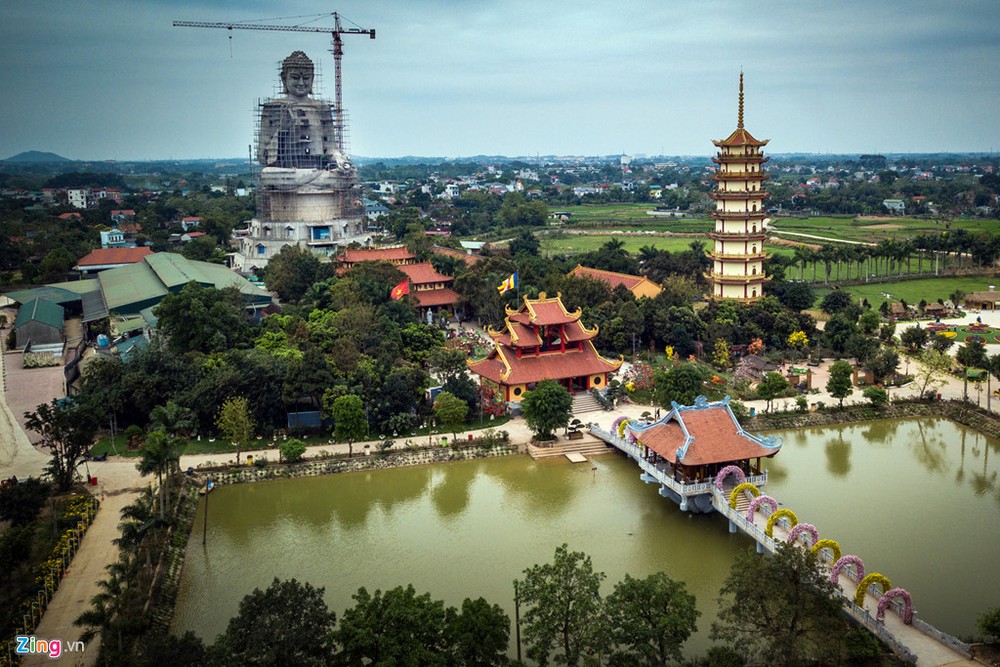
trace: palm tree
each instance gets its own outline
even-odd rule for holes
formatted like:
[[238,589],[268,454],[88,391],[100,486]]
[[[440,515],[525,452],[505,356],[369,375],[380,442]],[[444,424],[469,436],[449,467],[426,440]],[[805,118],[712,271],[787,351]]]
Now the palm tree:
[[799,265],[800,271],[799,279],[803,281],[804,277],[805,266],[811,258],[814,252],[810,248],[802,246],[799,246],[795,248],[793,255],[794,262]]
[[173,401],[168,401],[165,405],[156,406],[150,413],[150,421],[151,429],[155,431],[161,431],[171,436],[188,435],[197,428],[197,419],[194,412],[190,409],[177,404]]
[[88,628],[81,634],[81,640],[88,644],[100,633],[103,644],[102,654],[106,651],[109,656],[121,656],[125,650],[123,634],[142,622],[141,614],[133,613],[135,604],[137,591],[130,585],[131,571],[128,565],[120,560],[107,566],[108,577],[98,582],[101,592],[91,598],[91,608],[85,611],[74,621],[74,625]]
[[120,511],[122,520],[118,526],[120,536],[112,540],[113,544],[119,547],[123,559],[129,562],[137,560],[141,549],[145,552],[147,570],[151,567],[151,553],[154,549],[150,547],[144,542],[150,533],[161,526],[166,525],[167,521],[154,514],[154,501],[152,489],[148,486],[136,501],[125,507]]
[[160,502],[159,507],[159,515],[163,520],[167,494],[163,479],[165,474],[170,475],[174,470],[179,460],[179,448],[177,439],[167,435],[160,431],[152,431],[146,438],[141,455],[141,460],[135,466],[143,477],[152,473],[156,473],[158,480]]

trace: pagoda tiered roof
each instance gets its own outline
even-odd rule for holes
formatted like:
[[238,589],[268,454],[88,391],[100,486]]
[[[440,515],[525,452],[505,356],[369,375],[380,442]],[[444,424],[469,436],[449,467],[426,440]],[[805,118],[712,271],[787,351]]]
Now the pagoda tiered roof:
[[[758,140],[751,135],[745,128],[739,127],[728,137],[723,140],[713,140],[713,144],[719,147],[731,147],[748,146],[761,147],[767,144],[770,140]],[[752,157],[754,156],[735,156],[739,158]]]
[[623,362],[603,358],[591,342],[598,332],[596,327],[588,330],[580,321],[581,309],[569,313],[562,303],[559,295],[551,299],[541,292],[538,299],[523,298],[523,304],[517,311],[508,307],[503,330],[486,329],[494,343],[494,348],[484,360],[467,362],[470,370],[495,383],[506,385],[528,384],[550,379],[556,380],[615,372]]
[[683,406],[673,403],[673,409],[659,421],[647,426],[632,425],[628,427],[638,442],[671,463],[690,466],[726,463],[748,459],[773,456],[781,448],[781,441],[776,438],[750,435],[741,427],[729,407],[727,398],[722,401],[711,403],[700,395],[692,406]]

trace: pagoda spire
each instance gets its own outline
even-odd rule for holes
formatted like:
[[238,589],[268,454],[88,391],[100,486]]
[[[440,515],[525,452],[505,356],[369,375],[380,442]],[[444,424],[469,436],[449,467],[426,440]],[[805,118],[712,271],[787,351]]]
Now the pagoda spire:
[[739,90],[738,124],[737,129],[744,129],[744,97],[743,74],[742,69],[740,73]]

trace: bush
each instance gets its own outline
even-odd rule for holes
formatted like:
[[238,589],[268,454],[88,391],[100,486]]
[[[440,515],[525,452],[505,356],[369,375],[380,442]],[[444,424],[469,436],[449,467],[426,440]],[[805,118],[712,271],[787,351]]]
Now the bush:
[[1000,641],[1000,606],[989,610],[979,617],[977,621],[977,625],[980,631],[987,637],[991,637],[996,641]]
[[253,464],[255,468],[263,468],[267,466],[268,462],[267,458],[263,456],[259,456],[254,458]]
[[742,667],[744,664],[743,654],[739,651],[731,647],[725,646],[713,646],[708,650],[707,659],[709,667]]
[[808,401],[805,397],[800,395],[796,398],[796,402],[797,410],[802,413],[807,412],[808,408]]
[[738,419],[745,419],[749,417],[749,411],[745,405],[741,402],[736,400],[730,400],[729,406],[734,416]]
[[306,444],[297,438],[293,438],[282,442],[279,446],[280,455],[285,462],[290,463],[295,463],[301,461],[306,450]]
[[863,392],[863,396],[870,401],[874,407],[882,407],[888,403],[889,396],[887,390],[880,387],[873,386],[866,388]]
[[140,446],[144,439],[145,434],[142,428],[136,425],[130,425],[125,429],[124,434],[129,449],[134,449]]

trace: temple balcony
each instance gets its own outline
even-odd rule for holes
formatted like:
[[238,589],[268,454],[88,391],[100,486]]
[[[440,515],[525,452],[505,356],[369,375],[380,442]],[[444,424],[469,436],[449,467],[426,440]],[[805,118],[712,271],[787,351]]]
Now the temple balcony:
[[745,262],[755,260],[762,261],[766,259],[770,259],[773,255],[770,253],[762,252],[743,254],[736,253],[732,254],[726,253],[719,253],[712,251],[705,251],[705,256],[711,259],[721,261],[741,261]]
[[766,237],[765,231],[753,232],[746,231],[742,232],[724,232],[714,231],[707,233],[708,238],[713,240],[728,241],[741,240],[762,242]]
[[743,284],[760,283],[767,282],[772,278],[762,273],[754,275],[735,275],[712,272],[703,274],[707,279],[715,283]]
[[751,211],[738,211],[717,209],[710,214],[716,219],[743,220],[748,220],[752,219],[761,220],[767,216],[763,210]]
[[731,163],[739,163],[762,164],[769,161],[771,157],[760,154],[729,154],[721,152],[710,159],[716,164]]
[[708,194],[714,200],[756,200],[763,199],[769,196],[769,192],[762,190],[749,190],[744,192],[732,191],[716,191]]
[[717,181],[752,180],[759,180],[761,181],[770,179],[770,176],[764,171],[749,172],[751,171],[717,171],[712,174],[712,178]]

